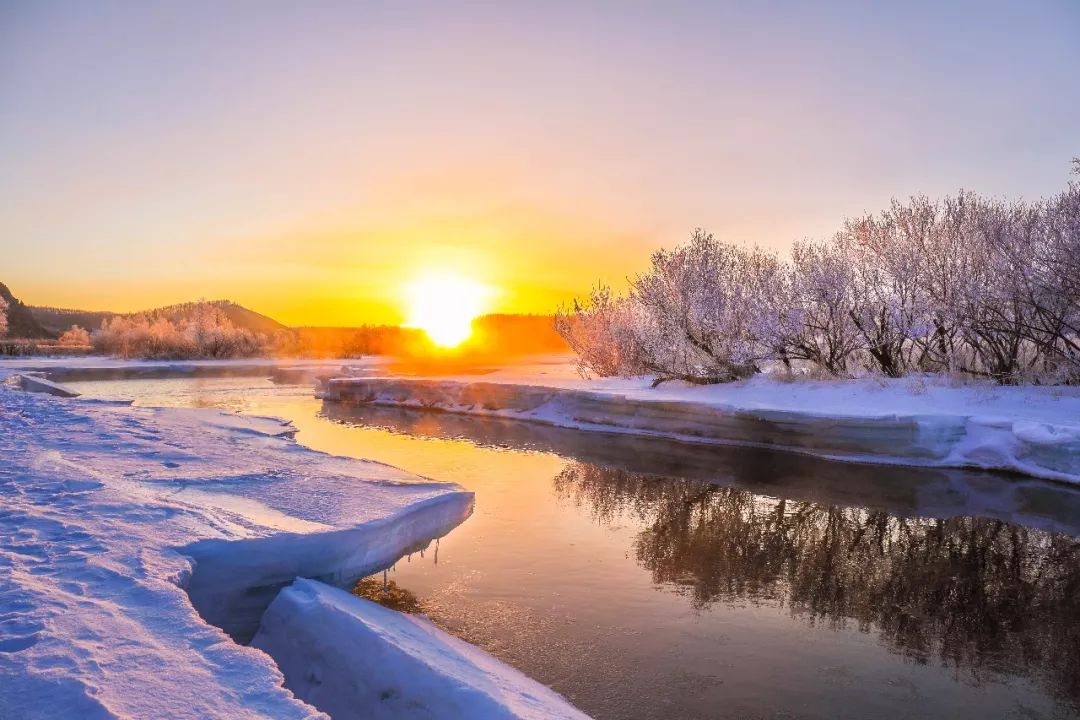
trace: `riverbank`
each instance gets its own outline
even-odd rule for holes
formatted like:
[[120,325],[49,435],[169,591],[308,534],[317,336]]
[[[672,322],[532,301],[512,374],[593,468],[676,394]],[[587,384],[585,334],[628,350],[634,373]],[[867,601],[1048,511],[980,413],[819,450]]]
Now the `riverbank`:
[[782,381],[768,376],[724,385],[694,386],[673,382],[653,388],[649,378],[582,380],[565,369],[552,366],[524,373],[520,369],[488,374],[481,379],[372,377],[331,379],[320,392],[325,400],[505,417],[592,431],[631,433],[691,441],[762,446],[851,461],[1007,471],[1080,485],[1080,387],[1007,387],[974,383],[954,385],[937,378]]

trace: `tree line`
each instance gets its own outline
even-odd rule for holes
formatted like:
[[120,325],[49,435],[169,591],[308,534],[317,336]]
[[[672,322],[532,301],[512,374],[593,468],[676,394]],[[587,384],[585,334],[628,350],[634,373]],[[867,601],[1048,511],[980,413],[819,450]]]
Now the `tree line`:
[[893,202],[886,211],[849,220],[829,239],[796,241],[787,260],[764,249],[725,243],[699,228],[684,245],[653,253],[649,269],[630,279],[629,291],[621,295],[602,285],[558,312],[555,327],[579,357],[582,373],[604,376],[654,374],[658,383],[671,379],[710,384],[746,378],[769,367],[809,370],[837,378],[868,372],[895,378],[912,373],[953,373],[990,378],[1000,383],[1080,383],[1080,185],[1072,182],[1060,195],[1036,201],[1003,201],[964,192],[936,201],[923,196]]

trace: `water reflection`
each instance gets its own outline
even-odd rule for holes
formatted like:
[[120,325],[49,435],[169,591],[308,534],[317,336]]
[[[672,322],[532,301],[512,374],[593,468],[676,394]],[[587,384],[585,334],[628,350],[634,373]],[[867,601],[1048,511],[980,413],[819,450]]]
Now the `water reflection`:
[[381,428],[406,436],[437,439],[466,440],[479,446],[555,454],[585,463],[639,473],[704,481],[713,485],[739,487],[763,495],[837,505],[878,508],[897,515],[941,518],[966,515],[994,518],[1051,531],[1080,535],[1080,492],[1068,486],[991,472],[855,464],[760,448],[681,443],[627,434],[594,433],[524,422],[445,413],[324,402],[319,416],[339,424]]
[[721,605],[748,605],[783,608],[796,622],[860,631],[914,664],[944,666],[959,680],[978,686],[1013,677],[1031,678],[1072,712],[1080,706],[1080,494],[1074,488],[993,473],[859,465],[749,448],[683,445],[663,440],[586,433],[512,421],[373,407],[347,407],[326,403],[321,414],[339,423],[379,427],[414,437],[465,439],[483,446],[552,453],[571,459],[552,481],[558,500],[582,509],[603,527],[635,526],[630,554],[660,588],[683,595],[695,610],[708,614]]
[[863,632],[875,632],[890,649],[920,663],[939,661],[977,682],[994,673],[1035,676],[1055,694],[1078,702],[1080,691],[1080,541],[1069,536],[1041,531],[989,518],[959,517],[944,519],[904,518],[883,511],[767,497],[737,488],[575,462],[554,478],[555,491],[563,498],[588,506],[597,521],[612,525],[628,514],[646,523],[633,546],[637,560],[651,572],[655,582],[685,594],[696,608],[705,609],[717,602],[779,604],[810,623],[854,624]]

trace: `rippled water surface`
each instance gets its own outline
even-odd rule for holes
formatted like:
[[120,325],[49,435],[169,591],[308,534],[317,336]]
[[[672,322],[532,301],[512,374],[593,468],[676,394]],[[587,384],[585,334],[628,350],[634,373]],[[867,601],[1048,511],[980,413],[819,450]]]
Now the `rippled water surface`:
[[[596,718],[1080,718],[1080,493],[1064,487],[999,475],[842,464],[752,449],[699,447],[440,414],[322,404],[306,387],[273,386],[269,381],[231,378],[72,383],[89,397],[134,398],[138,404],[218,407],[291,419],[299,429],[297,440],[319,450],[386,462],[432,478],[457,482],[476,493],[476,513],[426,552],[402,559],[388,574],[395,603],[427,614],[446,629],[484,648],[559,691]],[[382,577],[361,584],[360,592],[382,593]]]

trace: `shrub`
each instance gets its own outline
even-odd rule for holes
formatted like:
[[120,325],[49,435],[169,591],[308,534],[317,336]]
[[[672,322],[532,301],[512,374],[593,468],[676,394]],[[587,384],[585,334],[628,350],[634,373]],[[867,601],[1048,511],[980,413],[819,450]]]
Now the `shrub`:
[[569,308],[560,308],[555,315],[555,329],[578,356],[578,369],[583,376],[596,375],[603,376],[630,375],[646,371],[638,346],[638,339],[642,324],[641,319],[636,317],[635,309],[627,298],[614,297],[608,286],[597,285],[584,300],[575,299]]
[[680,379],[692,382],[722,382],[747,377],[759,371],[759,362],[774,356],[777,327],[768,309],[780,290],[782,281],[779,262],[776,257],[757,249],[747,250],[719,242],[710,234],[697,229],[688,244],[670,251],[662,250],[653,254],[650,269],[632,280],[630,304],[641,308],[650,325],[639,333],[645,367],[657,374],[659,380]]
[[780,355],[787,365],[790,359],[808,360],[832,375],[846,375],[853,355],[862,347],[860,334],[851,319],[855,309],[854,282],[854,263],[852,257],[839,244],[804,241],[795,243],[790,264],[787,270],[786,296],[788,300],[787,310],[777,312],[781,320]]
[[63,346],[76,347],[83,347],[91,345],[90,333],[78,325],[74,325],[62,334],[59,339],[59,344]]

